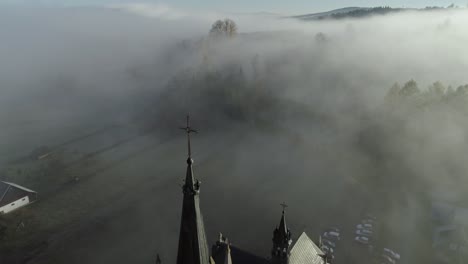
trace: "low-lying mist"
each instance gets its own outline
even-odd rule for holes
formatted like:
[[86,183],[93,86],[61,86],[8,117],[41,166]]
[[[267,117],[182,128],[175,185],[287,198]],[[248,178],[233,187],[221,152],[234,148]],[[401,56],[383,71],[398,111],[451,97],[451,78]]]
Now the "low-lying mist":
[[[389,219],[388,228],[397,233],[403,221],[417,221],[431,199],[440,199],[455,203],[466,203],[468,165],[465,161],[468,138],[466,71],[468,67],[468,12],[461,10],[410,12],[352,20],[303,22],[292,19],[257,15],[229,15],[237,23],[238,31],[233,37],[209,35],[212,22],[227,15],[214,13],[189,15],[169,10],[160,13],[155,7],[145,6],[111,8],[0,8],[0,120],[3,130],[0,134],[0,161],[6,162],[38,146],[57,143],[57,136],[67,139],[67,133],[79,126],[103,127],[114,124],[129,124],[136,131],[156,130],[161,138],[184,136],[176,134],[187,113],[193,117],[193,125],[201,130],[200,143],[194,142],[196,155],[219,155],[211,167],[209,157],[199,166],[200,178],[206,178],[202,200],[210,241],[214,239],[216,232],[226,230],[243,246],[269,254],[270,229],[258,232],[266,236],[263,241],[254,240],[256,235],[242,229],[244,224],[229,219],[250,219],[261,210],[264,216],[251,221],[252,228],[263,227],[262,219],[270,218],[271,231],[279,216],[276,204],[285,200],[291,205],[291,223],[296,225],[296,236],[303,229],[310,229],[314,238],[324,221],[335,222],[346,217],[354,209],[340,207],[355,191],[347,191],[354,183],[367,199],[366,210],[372,210]],[[177,214],[153,220],[160,226],[168,226],[169,244],[159,237],[157,248],[168,250],[164,255],[168,262],[174,259],[179,220]],[[175,187],[158,193],[145,193],[143,199],[162,199],[168,192],[172,198],[181,195],[175,184],[180,179],[171,179]],[[182,143],[180,151],[160,156],[159,161],[179,159],[182,178],[185,150]],[[108,243],[107,253],[121,250],[125,245]],[[421,263],[423,253],[409,256],[410,263]],[[416,228],[405,239],[422,237]],[[178,200],[169,206],[178,212],[181,204]],[[241,207],[246,217],[236,216]],[[211,144],[211,139],[225,146]],[[142,224],[155,224],[147,219]],[[225,202],[218,195],[225,195]]]

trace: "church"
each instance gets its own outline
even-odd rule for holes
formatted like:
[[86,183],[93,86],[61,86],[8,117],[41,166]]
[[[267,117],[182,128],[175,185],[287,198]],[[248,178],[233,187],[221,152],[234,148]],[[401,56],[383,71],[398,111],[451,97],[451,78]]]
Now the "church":
[[[177,264],[325,264],[329,263],[327,256],[309,237],[304,231],[295,242],[292,239],[292,234],[286,223],[285,209],[286,205],[283,203],[283,209],[279,224],[273,232],[271,256],[265,257],[259,256],[231,245],[229,239],[220,234],[218,239],[212,247],[210,253],[208,243],[206,236],[200,204],[200,182],[194,178],[192,165],[193,161],[191,154],[190,134],[197,131],[191,128],[189,122],[189,118],[187,115],[187,125],[183,129],[187,132],[188,148],[188,153],[186,175],[183,187],[183,196],[182,213],[177,258]],[[157,262],[161,263],[159,256]]]

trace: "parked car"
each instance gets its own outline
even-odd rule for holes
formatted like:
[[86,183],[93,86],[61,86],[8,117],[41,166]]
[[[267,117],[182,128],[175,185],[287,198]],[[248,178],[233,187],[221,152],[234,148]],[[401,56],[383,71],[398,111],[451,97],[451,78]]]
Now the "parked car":
[[394,259],[399,260],[400,260],[400,255],[392,250],[387,248],[384,248],[383,251],[384,254]]
[[324,238],[335,240],[340,240],[340,234],[336,232],[332,231],[328,232],[325,232],[323,235]]
[[360,236],[356,236],[355,239],[355,241],[362,244],[367,244],[365,245],[369,244],[370,241],[368,240],[371,240],[367,237]]
[[366,218],[371,219],[375,221],[378,219],[372,214],[368,213],[367,215],[366,213]]
[[325,230],[327,231],[331,231],[335,232],[340,233],[340,229],[336,227],[329,227],[329,228]]
[[325,245],[322,245],[322,251],[333,254],[334,252],[333,248],[329,247]]
[[385,262],[389,264],[396,264],[396,261],[390,257],[384,254],[383,253],[382,257],[384,261]]
[[355,227],[358,229],[372,229],[373,227],[373,225],[371,224],[359,224]]
[[364,219],[360,222],[363,224],[369,224],[373,225],[375,221],[373,219],[367,218],[369,219]]
[[369,237],[372,236],[373,232],[369,230],[363,229],[359,229],[357,230],[356,230],[355,234],[357,235]]
[[322,243],[323,245],[327,245],[327,246],[335,248],[336,246],[336,244],[335,243],[331,241],[326,239],[322,239]]

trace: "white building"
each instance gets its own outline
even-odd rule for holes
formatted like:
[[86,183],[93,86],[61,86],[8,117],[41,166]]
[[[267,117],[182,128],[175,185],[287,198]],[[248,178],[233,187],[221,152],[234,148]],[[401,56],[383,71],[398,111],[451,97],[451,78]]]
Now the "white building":
[[10,212],[14,210],[27,205],[33,202],[37,199],[37,194],[36,192],[26,188],[13,183],[8,182],[0,181],[0,214],[5,214]]

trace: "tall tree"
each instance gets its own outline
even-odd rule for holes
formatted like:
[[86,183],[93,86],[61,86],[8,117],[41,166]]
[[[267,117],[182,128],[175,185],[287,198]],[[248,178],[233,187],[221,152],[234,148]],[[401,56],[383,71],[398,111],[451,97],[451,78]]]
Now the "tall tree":
[[442,96],[445,94],[446,90],[445,86],[439,81],[436,81],[436,82],[431,85],[433,86],[430,86],[429,90],[433,95],[441,97]]
[[420,91],[417,84],[414,80],[411,80],[407,82],[399,92],[399,94],[406,97],[408,96],[412,96],[416,94],[420,93]]
[[220,35],[231,37],[235,36],[237,33],[238,28],[236,23],[233,20],[229,19],[225,19],[223,20],[218,20],[214,22],[210,31],[210,34],[213,35],[219,36]]

